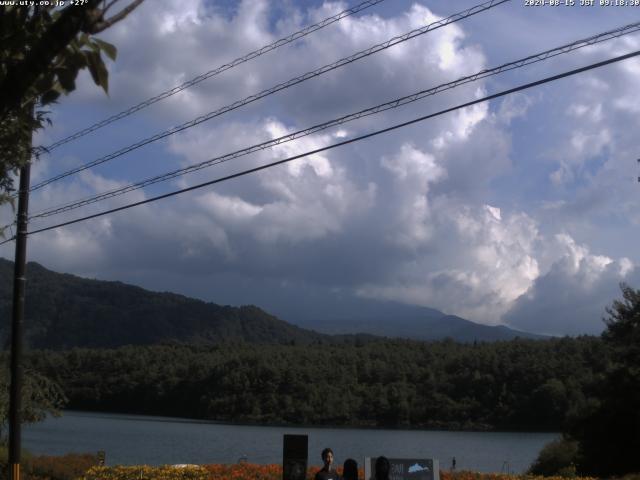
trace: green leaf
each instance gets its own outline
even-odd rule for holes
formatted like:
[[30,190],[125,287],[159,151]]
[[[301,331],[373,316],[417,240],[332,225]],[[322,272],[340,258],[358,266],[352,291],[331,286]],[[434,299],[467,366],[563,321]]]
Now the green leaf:
[[60,95],[60,92],[57,91],[52,89],[44,93],[41,97],[41,101],[42,105],[44,105],[52,103],[56,101]]
[[113,61],[115,61],[117,56],[117,48],[113,45],[100,39],[94,38],[93,40],[106,55]]
[[103,88],[106,94],[108,95],[108,86],[109,88],[108,79],[109,75],[106,67],[102,61],[103,60],[101,60],[98,67],[99,70],[100,84]]
[[36,81],[34,85],[36,92],[45,92],[53,87],[54,81],[54,77],[53,73],[49,72],[39,77]]
[[85,56],[87,60],[89,70],[95,83],[103,88],[104,92],[108,94],[108,73],[100,55],[101,54],[91,51],[84,51]]
[[77,51],[69,55],[65,59],[65,63],[74,68],[76,72],[80,69],[86,68],[87,64],[87,60],[85,56],[81,52]]
[[89,70],[95,83],[99,85],[99,80],[97,70],[97,64],[100,60],[98,56],[97,61],[95,52],[87,51],[83,51],[87,64]]
[[89,42],[87,42],[84,46],[89,48],[94,52],[98,53],[100,52],[100,48],[95,42],[91,41]]
[[76,89],[75,80],[78,71],[71,68],[60,68],[55,70],[58,80],[60,84],[65,91],[66,94]]

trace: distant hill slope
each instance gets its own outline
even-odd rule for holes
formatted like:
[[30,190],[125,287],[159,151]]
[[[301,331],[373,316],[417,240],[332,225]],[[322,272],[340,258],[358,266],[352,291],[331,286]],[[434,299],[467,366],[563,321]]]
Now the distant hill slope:
[[[332,341],[331,337],[289,324],[254,306],[232,307],[213,304],[171,293],[158,293],[118,282],[91,280],[51,271],[36,263],[28,263],[27,302],[25,309],[26,342],[33,348],[63,349],[73,347],[115,347],[129,344],[146,345],[172,341],[195,343],[213,343],[239,341],[264,344],[311,343],[319,340]],[[0,258],[0,313],[4,319],[0,325],[0,336],[4,344],[8,336],[11,314],[13,271],[13,262]]]
[[362,299],[355,303],[351,302],[352,311],[359,312],[350,316],[339,317],[331,314],[315,319],[307,319],[296,323],[305,328],[309,328],[332,335],[338,334],[365,333],[379,336],[396,337],[428,341],[449,338],[459,342],[467,342],[480,341],[485,342],[511,340],[517,337],[527,339],[544,339],[549,337],[516,330],[503,326],[489,326],[480,324],[452,315],[448,315],[432,308],[404,305],[399,303]]

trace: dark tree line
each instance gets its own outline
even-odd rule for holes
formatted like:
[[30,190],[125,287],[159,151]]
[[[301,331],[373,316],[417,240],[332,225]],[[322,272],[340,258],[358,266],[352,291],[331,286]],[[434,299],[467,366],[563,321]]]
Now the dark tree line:
[[622,285],[623,299],[614,301],[607,311],[608,316],[605,320],[607,327],[602,336],[603,343],[609,351],[607,370],[593,383],[589,392],[590,402],[580,415],[571,422],[566,430],[569,439],[577,441],[578,447],[576,462],[581,472],[599,476],[622,475],[632,472],[640,472],[640,290],[636,290],[626,285]]
[[608,316],[604,320],[607,326],[601,337],[603,356],[596,360],[605,366],[594,371],[593,379],[585,384],[584,395],[587,401],[567,418],[563,430],[563,437],[545,446],[529,470],[532,474],[574,476],[578,474],[601,477],[621,476],[640,472],[640,401],[640,291],[621,284],[623,299],[615,301],[607,310]]
[[77,409],[189,417],[231,422],[471,429],[560,430],[570,418],[587,405],[589,388],[603,373],[609,361],[608,346],[596,337],[580,337],[545,341],[517,340],[497,343],[461,344],[450,341],[427,343],[402,340],[384,340],[361,343],[354,341],[338,345],[319,342],[313,345],[259,346],[242,343],[206,347],[184,345],[132,346],[115,349],[75,349],[67,351],[33,351],[29,357],[29,365],[61,385],[69,400],[68,408]]

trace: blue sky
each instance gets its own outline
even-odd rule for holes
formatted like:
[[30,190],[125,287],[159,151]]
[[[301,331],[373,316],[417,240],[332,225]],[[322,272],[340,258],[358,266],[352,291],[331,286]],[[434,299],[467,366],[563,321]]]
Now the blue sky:
[[[256,304],[290,321],[306,316],[349,315],[329,307],[339,298],[370,298],[427,306],[486,324],[503,324],[544,334],[600,333],[605,306],[619,296],[618,283],[640,286],[640,253],[636,245],[640,227],[638,141],[640,102],[637,91],[640,60],[634,59],[455,112],[395,132],[171,199],[30,237],[28,257],[52,269],[100,279],[119,280],[156,290],[168,290],[222,304]],[[514,0],[271,96],[32,193],[32,213],[191,164],[554,47],[640,20],[640,7],[529,6]],[[238,2],[152,0],[101,37],[118,46],[119,58],[109,65],[111,89],[108,98],[83,73],[76,90],[52,110],[53,126],[37,135],[36,143],[45,145],[350,6],[357,2],[243,0]],[[475,5],[471,2],[387,0],[352,17],[206,81],[108,127],[54,150],[34,166],[32,184],[378,43]],[[375,130],[527,82],[639,49],[640,35],[634,34],[433,96],[422,101],[82,209],[33,223],[36,228],[167,192]],[[4,245],[0,254],[12,259],[13,245]]]

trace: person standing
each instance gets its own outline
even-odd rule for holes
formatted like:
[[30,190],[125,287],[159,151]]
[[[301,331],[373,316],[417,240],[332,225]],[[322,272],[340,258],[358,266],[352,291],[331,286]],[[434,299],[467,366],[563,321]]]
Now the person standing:
[[339,476],[333,465],[334,460],[334,456],[333,452],[330,448],[326,448],[322,450],[321,455],[324,465],[321,470],[317,472],[315,476],[315,480],[340,480]]
[[358,467],[357,463],[354,459],[350,458],[344,461],[342,476],[342,480],[358,480]]
[[375,480],[389,480],[390,471],[391,469],[389,460],[385,456],[381,456],[376,459],[375,466]]

